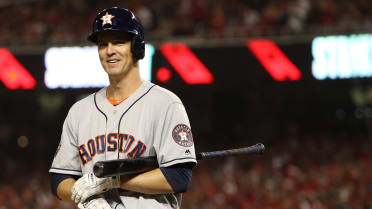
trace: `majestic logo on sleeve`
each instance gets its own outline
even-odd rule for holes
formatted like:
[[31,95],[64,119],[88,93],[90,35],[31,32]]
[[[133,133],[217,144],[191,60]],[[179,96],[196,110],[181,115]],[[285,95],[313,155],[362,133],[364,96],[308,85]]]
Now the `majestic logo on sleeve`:
[[185,147],[189,147],[193,145],[193,139],[192,134],[190,129],[187,125],[183,124],[179,124],[173,129],[172,133],[172,137],[176,143],[180,145]]

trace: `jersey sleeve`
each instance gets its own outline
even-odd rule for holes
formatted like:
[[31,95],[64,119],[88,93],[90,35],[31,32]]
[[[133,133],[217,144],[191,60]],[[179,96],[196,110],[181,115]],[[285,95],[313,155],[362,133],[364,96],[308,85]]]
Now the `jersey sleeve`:
[[156,128],[155,129],[158,134],[155,134],[155,139],[154,144],[157,155],[158,162],[161,167],[166,167],[177,164],[181,163],[190,162],[196,163],[195,150],[194,145],[194,141],[188,117],[185,109],[182,103],[178,102],[174,102],[169,105],[159,120]]
[[53,159],[52,165],[49,171],[51,173],[67,174],[72,175],[77,175],[81,176],[82,174],[78,148],[77,147],[77,134],[74,132],[72,111],[70,110],[64,122],[63,127],[61,138],[60,142]]

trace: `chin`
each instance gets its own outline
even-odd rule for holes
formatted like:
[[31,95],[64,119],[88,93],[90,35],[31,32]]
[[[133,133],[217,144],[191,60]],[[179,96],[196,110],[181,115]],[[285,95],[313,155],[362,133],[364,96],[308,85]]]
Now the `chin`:
[[119,68],[107,68],[106,71],[109,75],[113,75],[120,74],[122,70]]
[[108,72],[109,77],[110,76],[114,76],[114,77],[122,75],[122,73],[120,72]]

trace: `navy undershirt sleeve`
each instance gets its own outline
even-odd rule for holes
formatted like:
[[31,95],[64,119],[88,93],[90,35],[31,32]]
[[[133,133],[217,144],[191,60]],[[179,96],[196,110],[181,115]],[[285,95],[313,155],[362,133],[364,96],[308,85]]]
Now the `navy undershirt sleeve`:
[[193,163],[184,163],[182,164],[178,164],[168,167],[161,167],[160,169],[170,185],[175,193],[181,193],[186,192],[189,187],[191,181],[192,175],[192,169],[195,164]]
[[76,180],[80,178],[80,176],[74,175],[63,174],[55,173],[50,173],[50,184],[52,193],[58,198],[60,198],[57,195],[57,189],[59,184],[64,180],[68,178],[72,178]]

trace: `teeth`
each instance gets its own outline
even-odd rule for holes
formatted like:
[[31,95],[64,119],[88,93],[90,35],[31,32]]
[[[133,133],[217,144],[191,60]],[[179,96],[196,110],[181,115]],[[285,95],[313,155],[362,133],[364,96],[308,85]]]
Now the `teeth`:
[[116,60],[110,60],[106,62],[110,63],[116,63],[118,61]]

